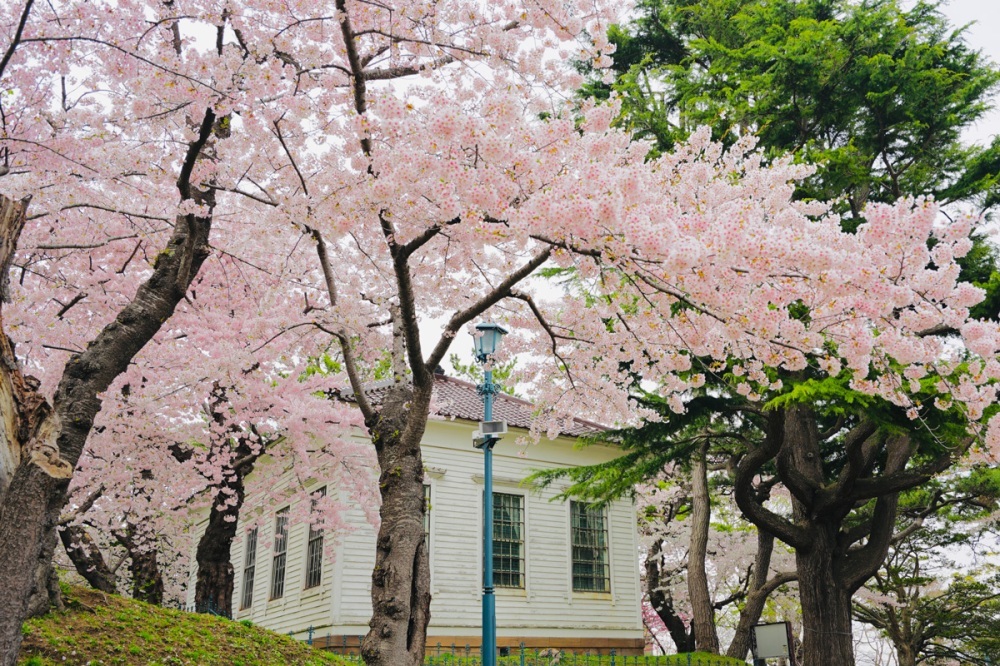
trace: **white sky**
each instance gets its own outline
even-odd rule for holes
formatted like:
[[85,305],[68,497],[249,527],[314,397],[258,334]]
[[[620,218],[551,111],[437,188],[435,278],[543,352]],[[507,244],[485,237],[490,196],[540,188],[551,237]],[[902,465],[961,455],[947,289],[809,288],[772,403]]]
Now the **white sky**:
[[[981,51],[996,64],[1000,64],[1000,0],[946,0],[946,4],[941,9],[955,27],[972,23],[966,33],[966,39],[970,46]],[[969,143],[989,144],[996,135],[1000,134],[1000,109],[994,109],[990,114],[966,132],[965,137]],[[457,352],[465,364],[472,360],[472,338],[463,331],[459,333],[451,348],[451,352]],[[423,342],[426,348],[436,342],[442,323],[423,321],[421,325]],[[447,372],[451,373],[450,363],[446,362],[442,364]],[[1000,94],[997,93],[995,105],[1000,106]]]
[[[949,0],[942,9],[953,25],[958,26],[972,23],[966,34],[966,40],[972,47],[980,50],[994,62],[1000,64],[1000,0]],[[966,139],[971,142],[983,144],[989,143],[993,137],[1000,133],[1000,111],[995,110],[966,133]]]

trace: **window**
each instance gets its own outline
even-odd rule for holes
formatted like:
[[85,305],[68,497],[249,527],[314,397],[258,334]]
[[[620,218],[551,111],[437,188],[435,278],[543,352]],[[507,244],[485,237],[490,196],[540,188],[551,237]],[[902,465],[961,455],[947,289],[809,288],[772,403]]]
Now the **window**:
[[610,571],[608,549],[607,521],[604,509],[594,509],[581,502],[571,501],[572,586],[574,591],[595,592],[610,592]]
[[429,559],[430,547],[430,523],[431,501],[431,487],[428,483],[423,485],[424,495],[424,512],[423,521],[424,537],[426,549]]
[[277,599],[282,597],[284,592],[288,531],[289,509],[285,508],[276,513],[272,564],[271,599]]
[[258,531],[256,527],[247,532],[245,542],[245,552],[243,572],[241,602],[241,609],[245,609],[251,607],[253,599],[253,592],[255,573],[255,566]]
[[524,497],[520,495],[497,493],[493,493],[493,518],[494,522],[493,535],[493,555],[494,583],[496,587],[524,588],[524,549],[523,532],[524,518],[523,505]]
[[[317,586],[321,583],[322,577],[323,539],[323,533],[321,529],[315,529],[315,525],[310,524],[307,550],[307,557],[306,580],[305,588],[309,589]],[[321,497],[326,497],[326,487],[322,487],[316,493]],[[318,497],[312,500],[312,507],[315,512]]]

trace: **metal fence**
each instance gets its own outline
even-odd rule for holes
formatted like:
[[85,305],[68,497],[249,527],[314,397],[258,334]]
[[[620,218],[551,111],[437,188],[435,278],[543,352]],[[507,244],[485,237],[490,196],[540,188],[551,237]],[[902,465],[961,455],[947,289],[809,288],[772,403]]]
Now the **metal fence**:
[[[518,647],[499,647],[497,666],[732,666],[743,662],[719,656],[688,654],[660,656],[650,655],[620,655],[615,649],[578,651],[547,649],[540,650],[527,648],[522,644]],[[482,657],[478,646],[453,644],[447,645],[439,643],[426,645],[424,666],[482,666]],[[311,626],[307,631],[306,643],[341,656],[346,661],[353,663],[363,663],[358,650],[362,637],[332,636],[317,636]]]
[[199,604],[187,604],[177,601],[172,602],[166,601],[162,605],[166,607],[193,613],[197,613],[208,614],[229,619],[232,619],[231,611],[224,611],[218,608],[211,602]]

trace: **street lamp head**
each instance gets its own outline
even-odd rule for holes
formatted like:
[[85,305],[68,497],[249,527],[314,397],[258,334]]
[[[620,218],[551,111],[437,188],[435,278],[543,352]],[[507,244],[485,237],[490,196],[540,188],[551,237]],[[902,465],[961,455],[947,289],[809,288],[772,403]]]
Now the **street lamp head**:
[[488,357],[494,354],[499,346],[501,337],[509,332],[506,329],[498,324],[489,322],[478,323],[475,328],[478,334],[474,337],[476,358],[481,363],[486,361]]

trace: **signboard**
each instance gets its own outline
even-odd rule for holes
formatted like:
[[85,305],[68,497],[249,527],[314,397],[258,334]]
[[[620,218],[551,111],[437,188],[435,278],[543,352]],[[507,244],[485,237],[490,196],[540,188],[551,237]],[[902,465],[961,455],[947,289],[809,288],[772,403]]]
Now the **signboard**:
[[790,654],[790,628],[787,622],[760,624],[753,626],[752,639],[752,648],[755,659],[780,658],[788,658]]

